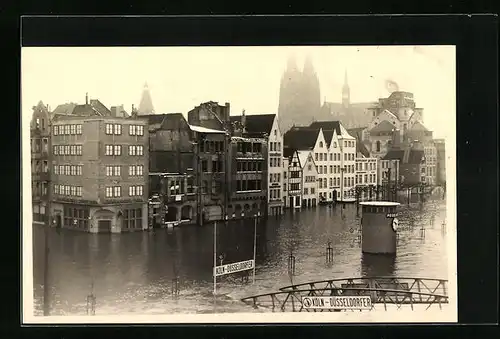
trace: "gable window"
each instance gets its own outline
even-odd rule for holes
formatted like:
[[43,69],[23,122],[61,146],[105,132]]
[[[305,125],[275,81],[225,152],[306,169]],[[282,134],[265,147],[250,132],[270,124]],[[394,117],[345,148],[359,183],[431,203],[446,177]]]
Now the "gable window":
[[323,147],[323,143],[321,140],[319,143],[319,147],[322,148]]
[[381,149],[380,145],[380,141],[377,141],[376,144],[376,151],[379,152],[380,152],[380,147]]

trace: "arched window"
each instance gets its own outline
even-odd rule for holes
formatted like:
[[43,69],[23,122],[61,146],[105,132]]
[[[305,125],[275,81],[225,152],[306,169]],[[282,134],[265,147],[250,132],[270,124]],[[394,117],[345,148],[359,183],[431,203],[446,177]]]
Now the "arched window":
[[379,152],[380,152],[380,141],[377,141],[376,144],[376,151]]
[[323,143],[321,140],[319,143],[319,147],[322,148],[323,147]]

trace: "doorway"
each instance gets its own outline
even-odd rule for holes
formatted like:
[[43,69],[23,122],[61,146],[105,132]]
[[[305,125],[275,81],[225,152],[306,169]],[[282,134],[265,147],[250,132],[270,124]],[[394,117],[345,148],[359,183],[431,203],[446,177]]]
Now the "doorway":
[[101,233],[111,233],[111,220],[99,220],[98,223],[98,232]]

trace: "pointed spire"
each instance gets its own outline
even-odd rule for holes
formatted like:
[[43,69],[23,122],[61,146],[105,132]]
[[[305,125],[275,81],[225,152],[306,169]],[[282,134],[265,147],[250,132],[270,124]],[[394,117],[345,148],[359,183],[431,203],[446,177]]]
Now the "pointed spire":
[[304,64],[303,73],[306,74],[313,74],[315,73],[313,63],[311,58],[310,55],[307,55],[305,59]]
[[298,69],[295,55],[293,54],[291,55],[290,55],[287,61],[287,67],[286,71],[291,72],[297,71]]
[[345,70],[344,81],[344,87],[348,87],[348,80],[347,69]]
[[155,113],[152,101],[151,96],[147,82],[146,84],[145,82],[144,86],[140,103],[138,109],[138,114],[141,115],[146,115],[153,114]]

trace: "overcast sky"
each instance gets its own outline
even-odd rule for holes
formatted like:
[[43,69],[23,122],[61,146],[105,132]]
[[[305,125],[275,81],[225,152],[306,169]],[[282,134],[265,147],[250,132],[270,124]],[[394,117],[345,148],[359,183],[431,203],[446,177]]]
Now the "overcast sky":
[[86,91],[91,99],[98,99],[108,107],[123,104],[128,113],[133,105],[139,104],[144,83],[148,82],[156,113],[180,112],[185,114],[196,105],[211,100],[221,103],[230,102],[232,114],[240,114],[243,108],[248,114],[259,113],[277,113],[280,80],[289,56],[294,54],[300,69],[303,65],[304,56],[310,55],[320,80],[321,90],[321,100],[340,102],[345,69],[347,70],[352,102],[376,101],[389,95],[385,86],[385,80],[390,79],[398,83],[400,90],[413,92],[418,107],[424,108],[424,124],[435,133],[436,137],[446,137],[451,118],[455,127],[455,48],[451,46],[438,46],[370,47],[364,46],[322,47],[307,46],[303,47],[94,47],[81,48],[73,47],[22,48],[22,106],[23,116],[31,117],[31,108],[41,100],[53,109],[59,104],[70,102],[84,103]]

